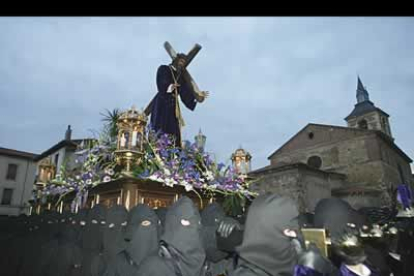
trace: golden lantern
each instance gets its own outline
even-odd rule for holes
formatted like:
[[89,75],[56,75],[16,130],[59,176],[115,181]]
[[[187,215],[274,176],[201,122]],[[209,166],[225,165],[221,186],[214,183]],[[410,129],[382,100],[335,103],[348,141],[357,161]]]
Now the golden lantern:
[[42,190],[46,187],[47,183],[55,177],[56,173],[56,168],[54,164],[52,162],[50,157],[46,157],[48,158],[42,159],[39,163],[38,168],[38,172],[34,185],[34,191],[37,195],[39,198]]
[[46,183],[55,177],[56,169],[55,165],[52,164],[50,157],[40,160],[39,167],[38,182],[42,183]]
[[147,118],[144,112],[140,112],[136,110],[134,106],[132,108],[122,113],[121,114],[117,122],[118,131],[117,148],[115,152],[116,162],[120,165],[125,167],[124,173],[129,174],[131,173],[131,168],[133,164],[140,164],[141,161],[144,154],[144,141],[145,129],[147,122]]
[[252,158],[250,154],[240,147],[240,148],[235,151],[232,155],[231,158],[233,166],[238,174],[245,175],[249,174],[248,173],[251,169],[251,158]]

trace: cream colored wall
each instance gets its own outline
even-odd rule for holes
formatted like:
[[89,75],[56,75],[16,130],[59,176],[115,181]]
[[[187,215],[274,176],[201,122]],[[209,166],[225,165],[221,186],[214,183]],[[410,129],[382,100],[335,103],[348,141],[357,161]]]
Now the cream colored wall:
[[[0,154],[0,215],[17,215],[28,212],[28,201],[30,200],[36,173],[36,164],[32,161],[26,159],[6,156]],[[13,190],[11,205],[1,205],[1,201],[3,194],[3,190],[6,188],[14,189]],[[16,180],[7,180],[6,177],[8,168],[8,164],[18,164]]]

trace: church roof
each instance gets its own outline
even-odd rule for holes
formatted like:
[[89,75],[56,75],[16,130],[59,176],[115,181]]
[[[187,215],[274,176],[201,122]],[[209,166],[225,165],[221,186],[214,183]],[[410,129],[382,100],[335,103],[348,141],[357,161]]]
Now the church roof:
[[367,92],[366,88],[363,86],[362,81],[361,82],[359,75],[357,78],[357,91],[362,91]]
[[389,117],[389,115],[380,109],[375,106],[374,103],[369,100],[369,94],[367,90],[362,83],[362,82],[359,76],[358,75],[357,82],[357,103],[352,111],[345,119],[347,122],[349,118],[360,116],[362,115],[373,111],[377,111],[383,114],[388,117]]
[[312,126],[327,128],[340,129],[355,132],[355,131],[364,132],[367,134],[375,134],[403,157],[407,162],[411,163],[412,159],[405,154],[394,142],[390,137],[381,131],[377,130],[371,130],[356,128],[345,127],[343,126],[327,125],[321,124],[309,123],[279,148],[272,153],[268,158],[269,159],[270,159],[276,154],[286,145],[297,137],[297,136],[308,128]]
[[334,175],[345,178],[345,174],[335,172],[331,172],[322,170],[315,168],[312,167],[304,163],[298,162],[296,163],[287,164],[279,165],[269,165],[254,171],[249,172],[249,175],[255,176],[253,175],[258,174],[265,172],[269,172],[272,171],[272,172],[289,170],[290,169],[304,169],[324,174]]
[[345,119],[346,120],[351,119],[349,118],[355,117],[374,111],[380,112],[381,113],[388,117],[390,116],[379,108],[374,105],[375,104],[370,101],[365,101],[355,104],[355,106],[353,110]]

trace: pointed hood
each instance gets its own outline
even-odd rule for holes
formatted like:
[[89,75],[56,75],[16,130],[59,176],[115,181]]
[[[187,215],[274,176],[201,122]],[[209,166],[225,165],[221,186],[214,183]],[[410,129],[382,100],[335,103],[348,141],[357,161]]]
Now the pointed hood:
[[159,219],[153,210],[146,205],[142,204],[139,204],[130,210],[124,237],[128,242],[126,244],[126,251],[135,264],[139,266],[142,261],[149,255],[157,251],[158,247],[158,237]]
[[167,212],[164,230],[161,240],[167,243],[169,247],[172,247],[178,257],[179,265],[184,276],[188,276],[199,275],[202,269],[206,257],[204,248],[202,243],[201,232],[201,218],[198,210],[190,198],[183,196],[169,208]]
[[294,266],[297,262],[297,254],[290,238],[284,235],[283,230],[288,229],[299,231],[299,226],[297,218],[299,214],[296,204],[290,199],[273,194],[265,194],[256,198],[249,207],[242,244],[237,249],[241,258],[248,263],[265,271],[268,275],[277,276],[286,274],[289,275],[293,274]]

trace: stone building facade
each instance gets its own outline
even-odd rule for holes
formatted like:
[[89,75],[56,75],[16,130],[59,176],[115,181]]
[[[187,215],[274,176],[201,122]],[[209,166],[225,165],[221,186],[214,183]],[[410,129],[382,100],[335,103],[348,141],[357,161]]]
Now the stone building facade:
[[343,174],[319,170],[302,163],[294,163],[280,166],[269,166],[255,171],[249,174],[250,176],[258,179],[259,181],[251,186],[252,190],[261,194],[266,192],[270,192],[278,194],[292,197],[298,204],[300,211],[305,212],[312,211],[319,200],[331,196],[331,187],[340,187],[345,179],[347,177]]
[[31,193],[34,185],[35,179],[36,164],[34,160],[37,155],[32,153],[25,152],[4,148],[0,148],[0,215],[17,216],[21,214],[29,214],[30,206],[29,201],[31,197]]
[[[269,156],[270,166],[252,172],[252,176],[258,177],[264,180],[258,181],[254,188],[262,192],[266,190],[289,194],[297,200],[302,209],[310,210],[314,208],[315,200],[321,197],[336,196],[346,199],[357,208],[365,206],[378,206],[383,204],[387,196],[384,192],[384,187],[393,187],[402,183],[413,184],[412,174],[410,165],[412,161],[396,144],[391,134],[391,129],[389,123],[389,115],[374,105],[369,99],[368,93],[358,77],[357,94],[357,103],[347,119],[348,127],[318,124],[308,124],[283,145]],[[292,164],[299,168],[296,173],[292,173]],[[335,176],[335,181],[328,181],[326,176]],[[291,186],[292,181],[297,184]],[[294,180],[289,178],[293,176]]]

